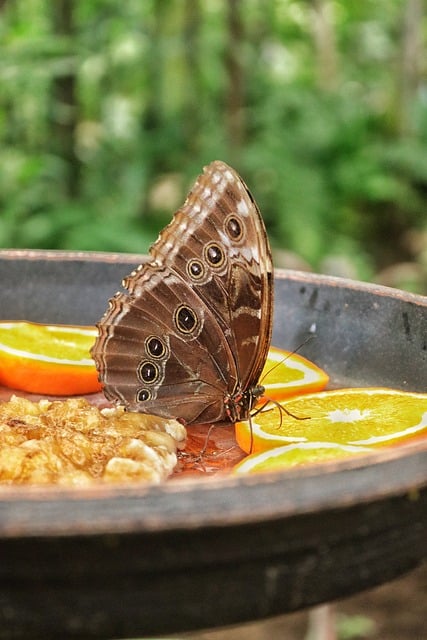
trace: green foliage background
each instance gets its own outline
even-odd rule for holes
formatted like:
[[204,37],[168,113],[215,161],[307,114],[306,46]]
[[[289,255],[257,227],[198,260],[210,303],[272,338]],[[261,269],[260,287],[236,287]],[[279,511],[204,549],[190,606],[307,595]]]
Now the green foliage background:
[[229,162],[241,173],[260,205],[274,246],[296,252],[315,269],[322,269],[330,258],[344,258],[357,277],[371,278],[397,264],[411,264],[408,288],[427,289],[427,98],[423,55],[426,29],[423,0],[274,0],[121,0],[2,0],[0,8],[0,246],[144,252],[181,202],[203,165],[216,158]]

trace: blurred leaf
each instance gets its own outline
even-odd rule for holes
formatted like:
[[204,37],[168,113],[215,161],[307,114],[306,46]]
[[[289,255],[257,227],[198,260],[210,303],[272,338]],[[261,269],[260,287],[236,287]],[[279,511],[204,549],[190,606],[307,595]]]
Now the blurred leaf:
[[[318,30],[321,26],[312,3],[286,0],[280,3],[242,2],[232,29],[228,3],[130,1],[97,0],[75,3],[59,34],[54,22],[51,3],[41,0],[14,0],[0,8],[0,245],[143,252],[185,197],[187,189],[206,163],[219,157],[239,170],[259,203],[274,245],[299,253],[314,269],[343,256],[359,277],[367,277],[390,264],[420,259],[405,245],[406,231],[427,229],[427,108],[422,76],[416,77],[406,114],[409,134],[399,128],[402,107],[403,11],[407,4],[396,0],[357,3],[325,2],[330,20],[323,45],[336,58],[329,89],[318,79],[326,76],[320,65]],[[243,144],[232,144],[232,117],[243,123]],[[180,176],[173,185],[173,198],[158,186],[172,176]],[[243,101],[233,114],[232,98],[237,82]],[[425,38],[427,17],[423,16],[415,36]]]

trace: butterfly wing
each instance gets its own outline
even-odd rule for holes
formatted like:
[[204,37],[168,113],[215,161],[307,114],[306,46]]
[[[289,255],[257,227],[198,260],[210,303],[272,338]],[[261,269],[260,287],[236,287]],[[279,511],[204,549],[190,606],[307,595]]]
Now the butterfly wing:
[[150,250],[150,262],[141,266],[123,282],[127,292],[118,294],[111,300],[109,309],[99,324],[99,336],[92,351],[107,398],[123,404],[131,410],[178,418],[187,423],[220,421],[228,418],[224,398],[241,394],[256,384],[265,361],[271,337],[272,303],[272,260],[264,225],[257,207],[245,185],[236,172],[224,163],[217,161],[210,164],[197,181],[184,204]]

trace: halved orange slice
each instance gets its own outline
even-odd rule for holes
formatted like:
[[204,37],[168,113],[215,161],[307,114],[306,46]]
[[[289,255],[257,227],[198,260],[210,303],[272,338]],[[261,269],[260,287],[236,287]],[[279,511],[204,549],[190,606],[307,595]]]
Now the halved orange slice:
[[280,400],[292,396],[304,393],[310,393],[324,389],[329,380],[328,374],[313,363],[299,354],[274,347],[270,347],[267,360],[262,372],[259,383],[264,386],[265,390],[264,396],[269,399]]
[[354,388],[328,391],[301,396],[280,402],[282,409],[270,403],[249,421],[235,423],[236,437],[239,446],[247,453],[253,453],[289,444],[313,442],[327,442],[335,444],[368,447],[391,444],[414,436],[427,435],[427,394],[405,392],[386,388]]
[[240,474],[268,472],[309,464],[324,462],[331,460],[369,453],[373,451],[373,448],[350,445],[337,444],[326,442],[307,442],[291,444],[263,451],[247,456],[233,468],[233,473]]
[[94,363],[89,352],[97,334],[95,327],[59,325],[47,325],[25,322],[0,322],[0,384],[16,389],[32,393],[67,396],[95,392],[101,389]]

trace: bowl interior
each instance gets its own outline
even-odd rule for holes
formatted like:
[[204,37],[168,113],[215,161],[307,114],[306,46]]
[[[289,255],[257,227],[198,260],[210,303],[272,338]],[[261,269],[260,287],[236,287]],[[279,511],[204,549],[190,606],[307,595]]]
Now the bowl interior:
[[[415,391],[426,391],[427,369],[427,298],[377,286],[307,273],[277,270],[275,276],[275,302],[273,344],[291,350],[295,349],[327,370],[334,386],[387,386]],[[0,319],[23,319],[45,323],[94,324],[104,313],[108,300],[120,287],[121,280],[141,261],[141,257],[109,254],[84,254],[48,252],[28,252],[0,251]]]

